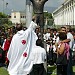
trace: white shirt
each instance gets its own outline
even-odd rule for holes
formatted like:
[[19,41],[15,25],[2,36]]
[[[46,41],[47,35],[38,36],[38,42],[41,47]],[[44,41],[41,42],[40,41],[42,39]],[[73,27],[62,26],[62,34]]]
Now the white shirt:
[[45,63],[46,57],[46,50],[43,48],[39,46],[35,46],[32,51],[33,59],[34,64],[38,64]]
[[73,47],[73,43],[74,39],[72,34],[69,32],[67,34],[67,39],[70,39],[70,42],[69,43],[71,49]]
[[[67,34],[67,39],[71,39],[70,40],[69,44],[71,49],[72,49],[74,40],[73,36],[69,31]],[[57,44],[59,41],[59,36],[56,41]]]
[[45,35],[44,33],[44,39],[46,40],[50,39],[50,33],[46,33]]

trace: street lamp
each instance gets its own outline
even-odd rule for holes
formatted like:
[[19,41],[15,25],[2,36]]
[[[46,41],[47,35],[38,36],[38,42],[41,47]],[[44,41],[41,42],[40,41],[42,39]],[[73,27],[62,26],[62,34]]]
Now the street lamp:
[[8,4],[6,1],[6,8]]
[[6,1],[6,15],[7,13],[7,9],[8,3]]
[[3,15],[4,13],[4,0],[2,0],[3,2]]

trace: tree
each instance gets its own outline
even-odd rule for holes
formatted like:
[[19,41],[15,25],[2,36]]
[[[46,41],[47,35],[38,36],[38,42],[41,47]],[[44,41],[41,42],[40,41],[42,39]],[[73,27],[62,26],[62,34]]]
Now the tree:
[[46,17],[50,19],[53,19],[52,14],[47,12],[44,12],[44,17],[46,20]]
[[44,13],[44,18],[46,23],[47,21],[47,26],[49,26],[53,25],[53,18],[51,13],[45,12]]
[[4,14],[1,12],[0,13],[0,23],[1,25],[5,24],[9,24],[8,25],[12,23],[8,20],[8,15]]
[[0,13],[0,18],[7,18],[7,15],[2,13],[1,11]]

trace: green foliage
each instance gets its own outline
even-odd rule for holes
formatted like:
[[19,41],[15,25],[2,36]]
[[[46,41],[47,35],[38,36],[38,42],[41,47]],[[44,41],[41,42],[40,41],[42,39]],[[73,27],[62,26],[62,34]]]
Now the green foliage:
[[56,66],[54,65],[52,66],[47,67],[47,75],[56,75]]
[[11,25],[12,23],[10,20],[9,22],[8,15],[4,14],[1,12],[0,13],[0,25],[2,25],[6,24]]
[[2,67],[1,69],[0,67],[0,75],[9,75],[6,69]]
[[[47,23],[46,27],[51,26],[53,26],[54,20],[52,14],[53,13],[44,12],[44,25],[45,25],[47,19]],[[35,15],[33,11],[33,17]]]
[[0,13],[0,18],[7,18],[7,15],[1,12]]
[[6,24],[3,25],[5,28],[6,29],[9,27],[8,24]]
[[52,26],[54,21],[51,13],[45,12],[44,11],[44,16],[45,22],[47,19],[47,26]]
[[8,25],[12,25],[12,22],[8,20]]
[[0,23],[1,25],[6,24],[8,24],[8,19],[6,18],[0,18]]
[[[46,72],[50,72],[46,75],[56,75],[56,66],[51,66],[46,68],[49,70]],[[9,75],[6,69],[2,67],[0,69],[0,75]],[[73,66],[73,75],[75,75],[75,66]],[[51,73],[53,74],[48,74]]]
[[47,19],[45,18],[52,19],[53,19],[52,14],[47,12],[44,12],[44,18]]
[[48,26],[52,26],[54,21],[53,19],[49,19],[48,22]]

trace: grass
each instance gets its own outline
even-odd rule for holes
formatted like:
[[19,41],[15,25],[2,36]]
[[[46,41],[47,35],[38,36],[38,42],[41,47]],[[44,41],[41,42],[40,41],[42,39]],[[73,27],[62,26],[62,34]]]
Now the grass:
[[[49,66],[48,69],[48,74],[46,75],[56,75],[56,66]],[[0,75],[9,75],[7,71],[4,67],[1,67],[0,70]],[[75,66],[73,66],[73,75],[75,75]]]
[[75,75],[75,66],[73,66],[73,75]]
[[[49,66],[48,69],[48,74],[46,75],[57,75],[56,72],[56,66]],[[75,75],[75,66],[73,66],[73,75]]]
[[56,75],[56,66],[49,66],[47,71],[47,75]]
[[7,71],[4,67],[1,67],[0,70],[0,75],[9,75]]

